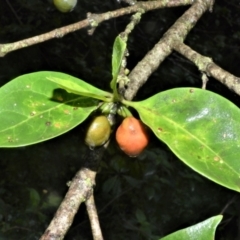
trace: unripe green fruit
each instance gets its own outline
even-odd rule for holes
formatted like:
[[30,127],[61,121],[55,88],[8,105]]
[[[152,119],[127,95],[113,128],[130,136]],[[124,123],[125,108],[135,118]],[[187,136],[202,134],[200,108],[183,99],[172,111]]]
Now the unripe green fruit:
[[94,118],[88,127],[85,139],[85,143],[90,147],[95,147],[103,145],[109,139],[111,131],[111,127],[109,122],[106,116],[102,115]]
[[53,0],[53,2],[56,8],[60,11],[64,13],[69,12],[73,10],[77,3],[77,0]]

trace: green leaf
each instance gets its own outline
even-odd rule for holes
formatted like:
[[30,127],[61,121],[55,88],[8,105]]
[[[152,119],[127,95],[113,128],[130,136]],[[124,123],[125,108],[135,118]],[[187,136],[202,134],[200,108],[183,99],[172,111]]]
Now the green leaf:
[[126,49],[126,42],[124,42],[120,36],[117,36],[114,43],[113,47],[112,62],[112,76],[113,78],[110,84],[110,85],[113,90],[115,96],[117,93],[117,80],[121,66],[124,53]]
[[137,209],[135,213],[137,219],[139,223],[143,223],[147,221],[146,217],[144,213],[141,209]]
[[17,147],[24,146],[44,141],[53,138],[66,132],[73,128],[85,120],[93,111],[97,109],[98,101],[77,95],[68,93],[62,89],[58,89],[56,84],[46,78],[60,75],[65,76],[65,74],[50,72],[37,72],[18,77],[0,88],[0,96],[1,100],[0,105],[0,132],[1,136],[0,141],[0,147]]
[[221,220],[223,216],[219,215],[208,219],[204,221],[190,227],[180,230],[169,235],[165,237],[160,239],[161,240],[213,240],[215,235],[215,233],[217,226]]
[[82,80],[66,74],[55,72],[49,72],[49,77],[48,75],[47,79],[55,83],[57,83],[60,88],[62,88],[71,93],[87,97],[91,97],[97,99],[107,102],[113,101],[112,100],[112,94],[99,89],[87,83]]
[[41,199],[39,194],[36,190],[32,188],[28,188],[29,192],[30,203],[29,204],[31,209],[36,208],[39,206]]
[[240,111],[235,105],[226,99],[216,94],[206,90],[190,88],[178,88],[159,93],[146,100],[139,102],[124,102],[128,105],[133,107],[138,111],[143,122],[150,127],[157,137],[167,144],[172,151],[185,163],[193,169],[204,176],[221,185],[240,192],[240,161],[239,157],[240,147]]
[[116,186],[116,182],[118,181],[118,177],[116,176],[112,176],[114,177],[111,177],[105,181],[102,187],[103,188],[103,192],[108,193]]

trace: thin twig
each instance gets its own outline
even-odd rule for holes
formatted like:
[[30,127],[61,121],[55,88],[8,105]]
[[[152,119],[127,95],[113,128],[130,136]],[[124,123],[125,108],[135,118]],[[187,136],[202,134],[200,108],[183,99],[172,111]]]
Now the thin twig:
[[103,240],[103,238],[102,234],[98,217],[97,209],[96,208],[93,193],[85,202],[88,214],[90,220],[91,226],[93,237],[94,240]]
[[21,20],[18,16],[16,12],[9,1],[7,0],[5,0],[9,8],[10,8],[18,22],[19,22],[20,25],[24,25],[23,24]]
[[228,72],[223,69],[216,64],[215,64],[211,58],[204,56],[195,51],[188,46],[183,43],[177,44],[179,45],[174,46],[174,50],[181,54],[191,61],[198,67],[199,71],[206,73],[207,76],[210,76],[216,79],[233,91],[237,94],[240,95],[240,78],[235,76]]
[[235,202],[238,197],[238,195],[234,195],[231,199],[232,200],[228,201],[219,214],[222,215],[223,215],[226,210],[229,206]]
[[39,35],[26,39],[12,43],[0,44],[0,57],[4,57],[7,53],[33,45],[44,42],[48,40],[56,38],[60,38],[68,34],[76,31],[83,28],[90,27],[95,28],[101,23],[110,19],[115,18],[136,12],[140,9],[145,9],[143,10],[148,11],[160,8],[171,7],[182,6],[191,4],[193,0],[170,0],[166,1],[159,1],[143,2],[139,2],[132,6],[101,14],[88,14],[88,18],[86,19],[70,25],[56,29],[47,33]]
[[206,86],[209,79],[208,78],[206,74],[204,73],[202,73],[202,89],[206,89]]

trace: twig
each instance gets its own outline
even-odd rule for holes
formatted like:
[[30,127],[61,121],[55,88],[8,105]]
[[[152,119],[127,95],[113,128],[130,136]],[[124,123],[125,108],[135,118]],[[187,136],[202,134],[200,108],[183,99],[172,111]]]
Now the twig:
[[238,195],[234,195],[231,199],[230,202],[229,200],[219,214],[222,215],[223,215],[226,210],[229,206],[235,202],[238,197]]
[[208,78],[206,74],[204,73],[202,73],[202,89],[206,89],[206,86],[209,79]]
[[206,57],[198,53],[183,43],[180,43],[174,47],[175,50],[184,56],[195,64],[201,72],[203,72],[207,74],[207,76],[210,76],[216,79],[233,91],[237,94],[240,95],[240,78],[235,76],[228,72],[224,70],[212,61],[212,59],[208,57]]
[[85,162],[83,167],[77,173],[71,183],[68,191],[65,197],[50,224],[40,239],[41,240],[62,240],[70,227],[77,212],[81,203],[84,202],[92,196],[93,192],[93,188],[95,184],[95,178],[99,163],[102,158],[105,148],[105,146],[100,148],[93,150],[88,151],[85,157]]
[[135,67],[131,72],[129,76],[130,81],[128,87],[124,95],[127,100],[131,100],[135,95],[140,87],[146,82],[149,77],[159,66],[163,61],[173,50],[176,45],[182,43],[191,29],[192,29],[203,14],[209,9],[212,0],[197,0],[174,24],[165,34],[163,38],[155,45]]
[[[128,82],[128,79],[126,75],[130,72],[129,71],[126,67],[127,65],[127,56],[129,56],[129,53],[127,48],[126,47],[125,53],[123,57],[119,74],[118,79],[118,91],[122,97],[125,91],[126,79]],[[119,35],[126,44],[127,46],[127,42],[130,34],[138,23],[140,22],[141,17],[145,10],[139,9],[139,11],[133,15],[132,15],[130,23],[127,25],[124,31],[125,32],[120,33]]]
[[103,240],[103,238],[99,222],[98,215],[95,204],[94,200],[94,196],[92,194],[87,200],[85,203],[87,208],[88,215],[90,220],[91,226],[93,237],[94,240]]
[[12,43],[4,44],[0,44],[0,57],[4,56],[8,53],[16,50],[47,41],[48,40],[65,36],[65,35],[83,28],[90,27],[96,28],[99,24],[110,19],[129,14],[136,12],[140,9],[138,8],[145,9],[143,10],[148,11],[160,8],[182,6],[191,4],[193,0],[170,0],[166,1],[159,1],[143,2],[139,2],[132,6],[101,14],[88,14],[89,17],[86,19],[70,25],[56,29],[47,33],[19,41]]

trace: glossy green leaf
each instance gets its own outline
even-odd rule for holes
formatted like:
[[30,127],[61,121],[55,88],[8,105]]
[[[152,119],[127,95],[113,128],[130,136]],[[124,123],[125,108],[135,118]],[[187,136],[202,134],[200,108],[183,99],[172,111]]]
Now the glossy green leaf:
[[97,109],[98,101],[93,99],[69,93],[62,89],[59,89],[57,85],[46,78],[53,77],[61,73],[49,72],[37,72],[35,73],[27,74],[16,78],[0,88],[0,96],[1,100],[0,105],[0,136],[0,147],[15,147],[24,146],[44,141],[55,137],[68,131],[86,119],[93,111]]
[[117,92],[117,85],[116,87],[117,82],[117,78],[121,67],[122,61],[124,54],[124,53],[126,49],[126,42],[124,42],[120,36],[117,36],[114,43],[113,47],[112,62],[112,76],[113,78],[110,84],[110,85],[113,90],[115,95]]
[[57,72],[51,72],[51,75],[47,77],[47,79],[55,83],[57,83],[60,88],[62,88],[71,93],[87,97],[91,97],[97,99],[108,102],[112,101],[112,94],[105,91],[99,89],[87,83],[82,80],[66,74]]
[[190,88],[178,88],[159,93],[146,100],[139,102],[127,102],[125,103],[133,107],[138,111],[143,122],[150,127],[157,137],[167,144],[172,151],[185,163],[197,172],[221,185],[240,192],[240,111],[234,104],[219,95],[206,90]]
[[215,236],[215,233],[217,226],[222,219],[222,216],[220,215],[208,219],[204,221],[190,227],[180,230],[169,235],[165,237],[160,239],[161,240],[214,240]]

